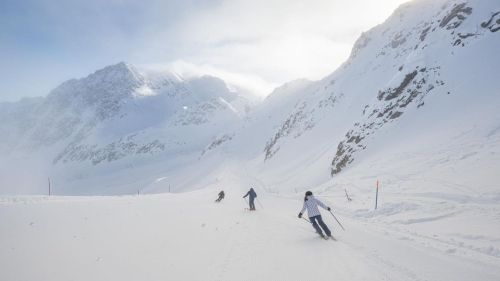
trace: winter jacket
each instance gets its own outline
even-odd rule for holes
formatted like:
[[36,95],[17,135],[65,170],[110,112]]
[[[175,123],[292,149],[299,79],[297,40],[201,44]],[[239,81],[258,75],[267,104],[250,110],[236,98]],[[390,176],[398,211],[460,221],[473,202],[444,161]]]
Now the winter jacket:
[[302,215],[307,208],[308,215],[310,218],[316,216],[321,215],[318,208],[318,205],[322,207],[323,209],[328,210],[328,208],[324,203],[317,199],[312,195],[308,195],[310,196],[307,196],[302,209],[300,213],[302,213]]
[[253,200],[256,196],[257,198],[257,195],[253,189],[252,187],[243,198],[246,198],[248,195],[251,200]]

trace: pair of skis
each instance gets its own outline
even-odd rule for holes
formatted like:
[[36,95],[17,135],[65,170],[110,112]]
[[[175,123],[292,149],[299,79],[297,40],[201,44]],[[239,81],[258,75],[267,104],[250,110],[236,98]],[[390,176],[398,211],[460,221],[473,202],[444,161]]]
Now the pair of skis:
[[321,236],[321,234],[319,237],[325,240],[330,240],[337,241],[337,239],[333,236],[327,236],[325,235]]
[[[316,233],[320,235],[318,236],[322,238],[325,240],[330,240],[330,239],[334,241],[338,241],[337,240],[334,236],[330,235],[332,236],[327,236],[322,234]],[[310,223],[312,222],[307,219],[303,217],[301,217],[301,218]],[[342,226],[338,220],[337,221],[340,225],[344,231],[345,231],[345,230]],[[333,213],[332,214],[333,216]]]

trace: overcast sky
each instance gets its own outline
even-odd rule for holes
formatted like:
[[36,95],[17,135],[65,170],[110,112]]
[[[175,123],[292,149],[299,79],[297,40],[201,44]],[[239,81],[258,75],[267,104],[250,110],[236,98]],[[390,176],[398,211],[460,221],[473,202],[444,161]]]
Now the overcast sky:
[[204,73],[216,75],[235,83],[245,84],[261,94],[267,94],[273,87],[290,80],[300,78],[319,79],[334,71],[348,56],[353,43],[362,32],[384,21],[403,0],[163,0],[0,0],[0,101],[14,101],[23,96],[45,96],[52,89],[67,79],[83,77],[102,67],[122,61],[140,66],[160,68],[167,66],[183,73]]

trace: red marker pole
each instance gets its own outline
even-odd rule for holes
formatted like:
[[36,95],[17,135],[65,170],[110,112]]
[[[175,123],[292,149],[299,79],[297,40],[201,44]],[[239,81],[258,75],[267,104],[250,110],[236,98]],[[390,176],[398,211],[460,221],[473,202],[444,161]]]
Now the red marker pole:
[[379,182],[377,179],[376,186],[376,197],[375,206],[375,210],[377,209],[378,201],[378,194],[379,186]]

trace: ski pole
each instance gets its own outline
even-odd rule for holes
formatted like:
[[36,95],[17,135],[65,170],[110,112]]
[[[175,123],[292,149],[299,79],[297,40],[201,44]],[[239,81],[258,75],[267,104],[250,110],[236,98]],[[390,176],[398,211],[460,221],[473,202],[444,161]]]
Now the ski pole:
[[311,223],[309,220],[303,217],[301,217],[301,218],[310,223]]
[[345,231],[344,227],[342,225],[332,212],[331,210],[329,211],[334,218],[343,230]]

